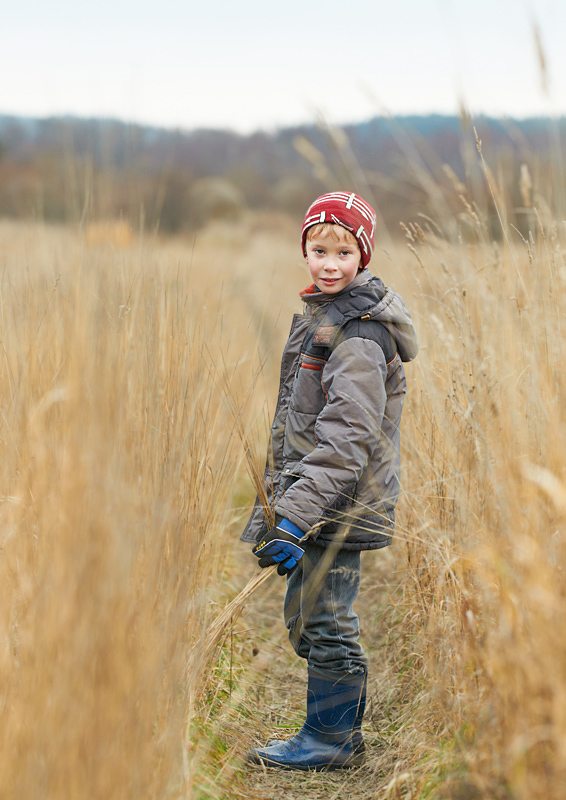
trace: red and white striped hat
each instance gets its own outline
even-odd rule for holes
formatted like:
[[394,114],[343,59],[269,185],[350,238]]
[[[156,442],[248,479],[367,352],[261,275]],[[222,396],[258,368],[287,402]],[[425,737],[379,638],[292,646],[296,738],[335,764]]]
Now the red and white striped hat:
[[372,207],[357,194],[345,192],[333,192],[321,196],[314,201],[306,213],[301,234],[301,239],[303,254],[306,255],[306,242],[307,230],[312,226],[322,223],[331,223],[340,225],[352,233],[356,238],[361,254],[363,266],[367,266],[373,254],[376,214]]

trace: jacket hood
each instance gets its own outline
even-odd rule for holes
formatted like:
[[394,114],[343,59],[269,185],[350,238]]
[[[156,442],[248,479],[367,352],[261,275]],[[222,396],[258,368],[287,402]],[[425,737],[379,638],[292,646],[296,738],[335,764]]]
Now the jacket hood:
[[405,362],[413,360],[419,351],[416,332],[409,313],[400,295],[384,285],[382,280],[371,275],[367,269],[361,273],[344,289],[336,295],[329,295],[322,292],[311,292],[311,287],[300,294],[311,314],[324,320],[326,324],[341,327],[351,319],[360,318],[375,320],[384,325],[394,339],[401,359]]

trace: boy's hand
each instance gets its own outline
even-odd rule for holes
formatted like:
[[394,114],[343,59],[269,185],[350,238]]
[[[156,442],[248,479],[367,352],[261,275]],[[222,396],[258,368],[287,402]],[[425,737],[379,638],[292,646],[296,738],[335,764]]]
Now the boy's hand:
[[263,568],[271,565],[278,564],[278,574],[283,575],[293,569],[305,552],[300,542],[304,535],[303,531],[287,519],[282,519],[277,525],[268,532],[252,550],[259,560],[259,566]]

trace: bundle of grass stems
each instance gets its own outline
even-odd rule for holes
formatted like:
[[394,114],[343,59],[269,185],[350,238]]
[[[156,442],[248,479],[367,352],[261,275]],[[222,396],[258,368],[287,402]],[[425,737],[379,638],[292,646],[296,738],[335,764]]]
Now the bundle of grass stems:
[[234,624],[244,609],[248,600],[277,570],[276,565],[263,569],[258,569],[242,590],[225,607],[214,619],[208,628],[203,650],[195,655],[202,667],[209,666],[214,658],[217,648],[230,629]]
[[[194,662],[197,658],[202,670],[209,667],[215,656],[218,647],[226,635],[232,628],[252,595],[270,578],[278,571],[277,564],[263,568],[259,567],[244,587],[225,607],[214,619],[208,628],[203,648],[196,653],[189,665],[189,672],[196,670]],[[314,572],[310,585],[305,586],[303,592],[305,596],[303,608],[308,609],[310,595],[310,602],[314,602],[325,574],[330,567],[333,558],[343,536],[337,538],[333,547],[329,547],[325,557],[321,559],[319,569]],[[267,527],[272,527],[275,523],[275,516],[268,503],[263,481],[258,474],[255,463],[251,463],[250,468],[250,473],[259,496],[265,503],[265,512]],[[324,522],[320,522],[305,534],[300,541],[302,543],[312,537]],[[248,455],[250,451],[249,444],[245,444],[245,449]]]

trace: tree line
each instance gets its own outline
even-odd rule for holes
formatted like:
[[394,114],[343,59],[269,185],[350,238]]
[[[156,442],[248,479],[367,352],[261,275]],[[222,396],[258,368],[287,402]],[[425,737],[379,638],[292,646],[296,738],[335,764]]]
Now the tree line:
[[[350,187],[373,200],[379,212],[380,223],[392,230],[422,214],[436,220],[444,208],[464,210],[463,197],[489,210],[494,198],[484,179],[487,169],[501,194],[505,186],[507,209],[521,229],[530,204],[552,175],[564,175],[566,120],[541,118],[520,120],[480,117],[474,121],[465,112],[460,116],[433,116],[375,117],[367,121],[338,128],[321,123],[245,135],[223,130],[170,130],[112,120],[63,117],[36,119],[0,115],[0,216],[76,222],[122,218],[130,224],[170,232],[192,231],[214,218],[236,218],[246,210],[266,210],[300,217],[313,198],[325,191]],[[551,198],[562,214],[563,196]],[[481,141],[482,165],[476,134]]]

